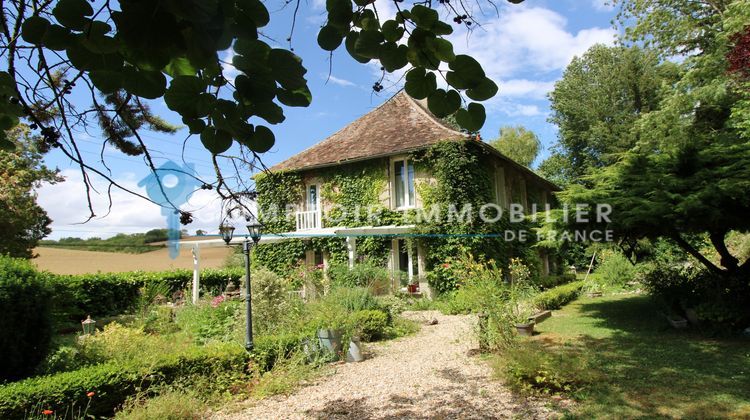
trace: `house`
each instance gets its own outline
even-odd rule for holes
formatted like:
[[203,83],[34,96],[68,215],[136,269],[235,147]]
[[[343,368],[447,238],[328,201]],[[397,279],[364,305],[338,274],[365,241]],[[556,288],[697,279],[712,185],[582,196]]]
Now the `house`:
[[[357,251],[357,241],[369,241],[368,251],[394,273],[411,282],[419,281],[421,290],[427,287],[426,273],[439,259],[436,245],[444,231],[450,233],[450,224],[425,221],[423,216],[450,209],[457,220],[465,203],[448,204],[431,197],[440,185],[454,181],[438,168],[434,157],[438,148],[460,150],[459,159],[443,158],[444,166],[459,161],[465,166],[455,169],[472,177],[468,187],[449,186],[457,197],[465,190],[477,189],[473,203],[489,202],[486,207],[506,210],[521,209],[526,215],[553,202],[553,194],[558,188],[529,169],[516,163],[476,137],[456,130],[431,114],[424,103],[413,99],[402,91],[323,141],[270,168],[269,173],[256,178],[261,216],[271,232],[294,239],[298,245],[273,255],[283,255],[288,266],[302,259],[306,264],[328,266],[332,260],[346,258],[351,266],[360,255]],[[504,246],[495,234],[492,243],[479,245],[486,250]],[[334,242],[323,247],[316,238],[333,238]],[[542,271],[550,271],[550,262],[542,255]],[[269,253],[257,252],[261,264]],[[279,267],[278,261],[265,261],[269,266]],[[469,211],[477,217],[480,208]],[[490,231],[485,226],[481,226],[482,233]],[[472,160],[461,160],[470,154]]]

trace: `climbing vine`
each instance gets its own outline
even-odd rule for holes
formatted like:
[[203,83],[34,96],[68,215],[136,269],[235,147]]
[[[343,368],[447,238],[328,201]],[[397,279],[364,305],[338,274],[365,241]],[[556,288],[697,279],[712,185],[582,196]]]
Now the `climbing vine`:
[[[424,235],[422,242],[427,252],[427,268],[428,272],[449,257],[458,257],[468,252],[479,260],[509,261],[513,257],[523,257],[527,262],[535,259],[530,242],[507,241],[504,235],[506,231],[529,230],[530,222],[511,225],[507,212],[503,213],[496,223],[485,223],[479,218],[481,206],[494,201],[492,160],[488,152],[478,145],[471,142],[446,141],[439,143],[424,151],[415,153],[414,157],[420,168],[429,168],[435,182],[425,183],[418,187],[425,207],[437,205],[443,215],[449,212],[451,204],[460,208],[465,204],[471,204],[471,210],[467,212],[463,222],[449,220],[443,216],[437,220],[420,222],[416,228],[416,233]],[[428,276],[431,285],[441,291],[440,269]],[[493,208],[484,213],[489,219],[498,216]]]
[[[449,220],[445,217],[431,219],[417,216],[420,209],[404,211],[391,210],[389,204],[380,200],[387,187],[389,158],[331,167],[310,174],[321,181],[321,197],[324,209],[323,222],[326,227],[336,226],[357,227],[415,224],[414,233],[424,235],[420,240],[427,251],[427,267],[428,271],[448,258],[470,253],[480,260],[494,260],[504,263],[515,257],[521,257],[529,264],[535,265],[539,263],[532,249],[533,242],[508,241],[504,235],[506,231],[531,230],[531,221],[511,225],[506,211],[496,223],[484,223],[480,217],[480,210],[484,204],[494,202],[494,160],[488,151],[473,142],[445,141],[411,154],[417,173],[430,173],[430,178],[416,180],[416,189],[424,208],[428,211],[436,206],[443,216],[451,211],[450,206],[472,205],[462,221]],[[348,261],[344,238],[313,238],[307,242],[297,240],[260,246],[256,253],[257,262],[281,274],[288,273],[304,256],[306,249],[313,249],[327,253],[329,262],[336,264]],[[303,200],[303,178],[300,174],[281,173],[262,176],[256,180],[262,217],[266,215],[267,207],[277,212]],[[378,237],[360,237],[357,241],[357,255],[378,264],[385,264],[390,251],[390,236]],[[283,223],[277,218],[273,227],[282,231],[294,230],[293,218],[284,213]],[[498,216],[493,207],[483,213],[490,218]],[[521,192],[520,184],[513,186],[512,190]],[[432,276],[431,281],[437,283],[441,280]],[[519,184],[519,178],[511,181]]]

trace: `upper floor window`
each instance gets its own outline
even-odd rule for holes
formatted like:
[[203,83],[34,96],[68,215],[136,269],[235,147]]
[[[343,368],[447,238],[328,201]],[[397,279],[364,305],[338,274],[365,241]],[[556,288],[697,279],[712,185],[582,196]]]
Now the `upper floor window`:
[[394,180],[395,208],[400,208],[415,207],[415,201],[414,167],[412,162],[406,159],[402,160],[397,160],[393,162],[394,168]]
[[308,186],[307,194],[306,211],[317,211],[319,206],[318,187],[315,183]]

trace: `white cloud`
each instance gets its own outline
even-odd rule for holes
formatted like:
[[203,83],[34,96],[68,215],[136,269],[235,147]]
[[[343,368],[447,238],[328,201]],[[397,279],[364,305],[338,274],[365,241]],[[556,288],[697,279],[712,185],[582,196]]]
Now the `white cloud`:
[[533,99],[544,99],[549,92],[554,88],[554,81],[539,81],[524,79],[512,79],[499,82],[499,91],[498,96],[505,98],[509,97]]
[[340,86],[347,87],[356,86],[356,84],[348,80],[341,78],[336,77],[332,75],[324,75],[323,78],[327,80],[327,81]]
[[[166,218],[162,213],[160,207],[141,198],[115,188],[112,189],[112,208],[108,216],[107,182],[92,175],[92,182],[98,193],[92,191],[91,200],[97,217],[84,224],[88,211],[84,187],[79,170],[68,169],[60,173],[67,181],[53,185],[45,185],[39,189],[38,201],[53,221],[51,238],[70,236],[81,237],[109,237],[117,233],[134,233],[143,232],[156,228],[166,228]],[[192,212],[194,222],[184,227],[192,234],[198,229],[216,233],[221,217],[221,202],[214,191],[198,190],[181,209]],[[131,173],[124,173],[115,181],[127,188],[145,195],[145,190],[137,185],[139,180]],[[234,221],[237,226],[241,225],[242,221]]]
[[596,43],[613,44],[616,34],[615,29],[594,27],[582,29],[575,33],[566,29],[567,21],[565,17],[551,10],[539,7],[503,7],[500,16],[481,23],[482,27],[474,29],[468,36],[464,29],[455,33],[450,37],[459,53],[469,53],[481,63],[489,76],[497,80],[520,75],[544,73],[563,69],[575,55],[580,55]]

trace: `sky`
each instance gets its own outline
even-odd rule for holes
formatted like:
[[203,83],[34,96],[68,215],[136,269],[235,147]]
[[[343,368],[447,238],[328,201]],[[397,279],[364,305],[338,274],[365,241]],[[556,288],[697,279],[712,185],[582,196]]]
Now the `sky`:
[[[547,95],[572,59],[596,43],[613,44],[618,33],[611,24],[615,11],[603,0],[527,0],[518,6],[497,0],[498,12],[477,13],[477,20],[482,24],[469,33],[463,28],[454,27],[455,31],[450,37],[456,53],[470,54],[481,63],[487,75],[499,85],[499,95],[485,103],[488,119],[481,131],[482,139],[490,140],[496,137],[501,126],[522,125],[536,133],[545,147],[535,164],[547,157],[557,135],[556,127],[547,122],[550,110]],[[370,88],[382,75],[377,65],[358,63],[350,58],[342,46],[330,56],[316,45],[317,32],[325,20],[325,0],[302,0],[291,43],[308,71],[306,76],[314,100],[309,108],[285,108],[286,121],[270,128],[275,132],[276,145],[261,158],[269,167],[319,142],[388,99],[402,87],[399,74],[391,76],[383,82],[385,89],[377,94]],[[113,203],[110,209],[107,197],[107,182],[92,175],[92,199],[97,217],[83,224],[88,214],[84,187],[79,168],[54,149],[45,158],[47,166],[59,168],[66,182],[40,187],[38,201],[53,220],[51,239],[63,237],[108,237],[118,233],[136,233],[166,226],[166,220],[158,206],[125,192],[112,190]],[[146,132],[145,140],[155,155],[157,166],[167,161],[191,163],[200,178],[214,180],[209,152],[203,148],[197,136],[188,137],[183,152],[183,142],[189,134],[183,129],[173,135]],[[200,229],[215,234],[221,219],[221,202],[213,191],[197,190],[182,208],[193,212],[193,223],[185,227],[191,234]],[[142,158],[126,156],[108,145],[103,152],[112,177],[128,188],[145,193],[139,182],[150,174]],[[271,13],[271,23],[263,32],[271,46],[286,47],[293,15],[291,6],[275,11],[274,6],[284,2],[265,2]],[[85,158],[95,166],[105,169],[99,162],[102,140],[96,126],[75,133]],[[178,125],[181,119],[160,100],[149,103],[153,112]],[[376,0],[379,15],[393,16],[395,11],[390,0]],[[230,65],[232,53],[230,49],[221,54],[226,76],[233,77],[237,71]],[[242,221],[234,220],[235,226],[241,226]]]

